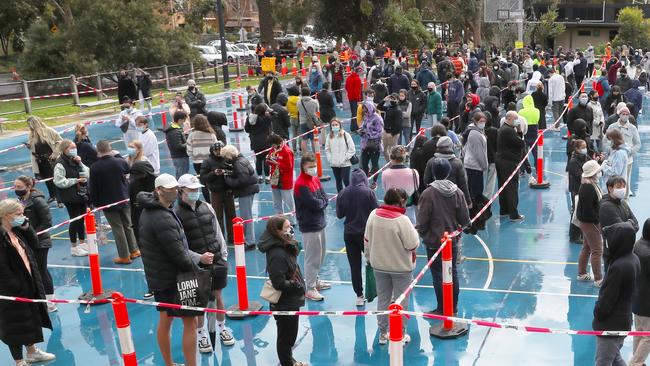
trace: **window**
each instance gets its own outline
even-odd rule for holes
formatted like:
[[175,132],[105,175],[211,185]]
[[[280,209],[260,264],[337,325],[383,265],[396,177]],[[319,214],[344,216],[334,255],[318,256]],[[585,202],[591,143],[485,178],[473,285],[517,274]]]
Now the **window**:
[[590,30],[578,30],[578,36],[581,36],[590,37],[592,34]]

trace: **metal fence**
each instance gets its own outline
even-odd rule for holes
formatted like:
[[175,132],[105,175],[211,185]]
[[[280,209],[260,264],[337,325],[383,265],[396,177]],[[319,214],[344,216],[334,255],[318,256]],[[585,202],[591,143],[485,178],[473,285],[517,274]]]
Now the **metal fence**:
[[[107,102],[101,103],[108,105],[110,100],[118,104],[117,95],[118,71],[96,73],[92,75],[78,76],[72,75],[65,77],[0,83],[0,94],[4,97],[0,99],[0,116],[24,113],[32,113],[33,111],[69,105],[82,107],[99,105],[94,100]],[[215,82],[219,83],[223,78],[222,65],[209,66],[204,64],[197,68],[192,62],[187,64],[165,65],[141,69],[149,73],[152,83],[152,89],[178,90],[186,86],[189,79],[194,79],[199,83]],[[247,75],[248,67],[254,67],[255,60],[251,60],[244,63],[238,59],[234,62],[228,65],[229,75],[234,77]],[[135,69],[127,71],[135,79]]]

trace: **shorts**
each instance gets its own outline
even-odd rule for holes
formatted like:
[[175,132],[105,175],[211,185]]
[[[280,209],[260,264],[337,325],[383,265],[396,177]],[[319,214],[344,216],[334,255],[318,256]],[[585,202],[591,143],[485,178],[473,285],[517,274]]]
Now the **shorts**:
[[[166,312],[169,317],[195,317],[200,315],[203,313],[196,311],[170,308],[159,306],[155,308],[160,312]],[[176,297],[176,291],[173,287],[172,289],[160,290],[154,290],[154,301],[159,302],[177,304]]]
[[300,138],[303,140],[314,140],[314,138],[313,129],[310,129],[307,124],[300,124],[300,130],[301,134],[306,134]]

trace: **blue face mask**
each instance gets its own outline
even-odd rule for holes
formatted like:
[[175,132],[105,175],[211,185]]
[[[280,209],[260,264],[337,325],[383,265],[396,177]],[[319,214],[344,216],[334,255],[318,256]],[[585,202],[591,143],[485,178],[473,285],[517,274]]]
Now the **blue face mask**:
[[136,151],[134,148],[129,147],[128,146],[126,150],[128,155],[131,156],[135,155]]
[[332,126],[331,128],[332,132],[337,133],[340,131],[340,126]]
[[187,195],[188,200],[193,201],[193,202],[198,201],[200,196],[200,192],[198,191],[194,192],[188,192]]
[[26,219],[24,215],[20,215],[22,216],[15,217],[12,221],[11,225],[13,226],[11,227],[19,227],[23,225],[25,223]]
[[143,126],[136,126],[136,130],[140,132],[143,132],[147,129]]
[[77,149],[75,148],[76,149],[71,149],[68,151],[68,155],[71,157],[76,157],[77,155]]

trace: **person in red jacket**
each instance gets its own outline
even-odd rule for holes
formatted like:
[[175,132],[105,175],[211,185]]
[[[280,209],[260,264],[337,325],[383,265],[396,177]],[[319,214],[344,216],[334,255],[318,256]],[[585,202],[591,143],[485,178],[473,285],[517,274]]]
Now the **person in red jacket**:
[[351,132],[355,132],[358,128],[356,119],[357,113],[357,109],[358,103],[362,101],[362,91],[361,80],[359,75],[365,70],[359,67],[346,79],[345,86],[346,92],[350,107],[351,118],[350,129]]
[[[284,207],[288,209],[287,213],[293,212],[295,208],[293,197],[294,177],[294,156],[293,152],[280,135],[273,134],[269,136],[269,142],[272,146],[270,151],[266,158],[266,162],[270,167],[270,176],[273,200],[273,204],[276,214],[281,215],[285,214]],[[292,216],[288,219],[293,222]]]

